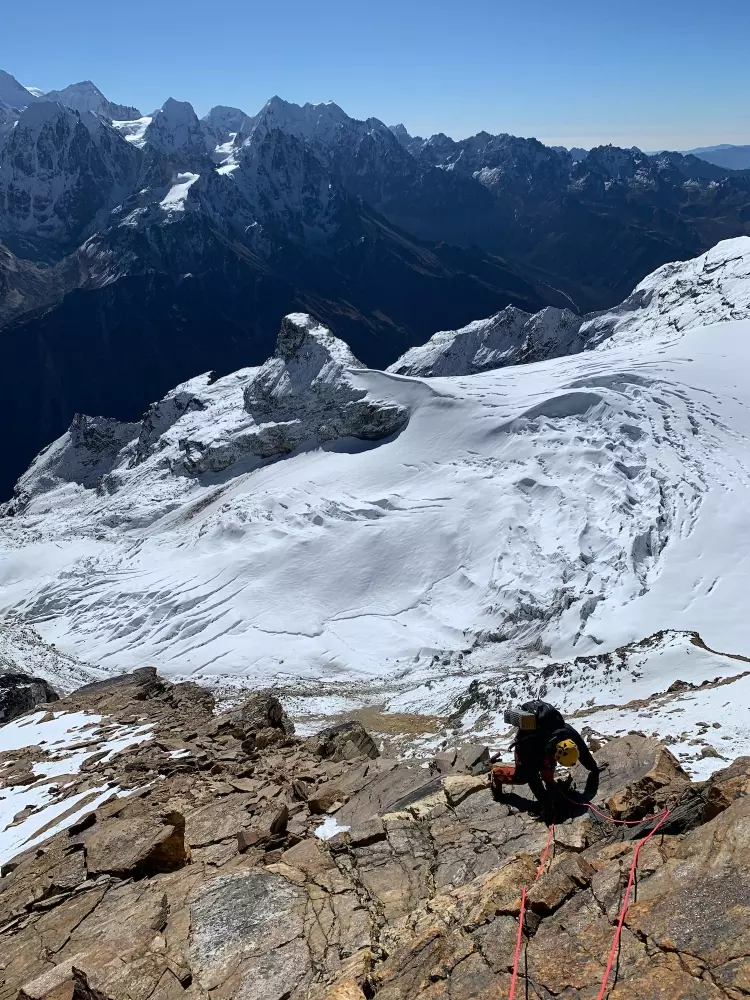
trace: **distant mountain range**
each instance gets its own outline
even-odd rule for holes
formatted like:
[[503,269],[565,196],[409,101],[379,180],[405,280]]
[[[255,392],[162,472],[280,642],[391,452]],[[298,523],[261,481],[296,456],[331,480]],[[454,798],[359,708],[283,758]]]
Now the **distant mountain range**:
[[211,369],[220,374],[264,359],[272,349],[280,315],[307,311],[337,330],[366,364],[384,367],[439,329],[454,329],[510,306],[532,314],[547,305],[580,313],[614,305],[645,275],[664,262],[694,256],[723,238],[750,233],[750,175],[708,163],[697,156],[602,147],[573,154],[530,139],[484,133],[457,142],[442,134],[423,139],[373,118],[356,121],[334,103],[295,105],[274,97],[256,114],[219,106],[199,120],[190,104],[171,99],[151,115],[111,102],[88,80],[45,95],[25,88],[7,73],[0,73],[0,254],[0,323],[5,365],[0,366],[0,390],[19,428],[6,450],[0,492],[6,492],[37,450],[68,427],[73,414],[82,410],[132,420],[177,382]]
[[[681,151],[682,155],[693,156],[715,165],[733,170],[750,170],[750,145],[719,144],[714,146],[702,147]],[[575,160],[584,159],[589,150],[577,147],[572,147],[567,150]],[[551,148],[561,151],[566,151],[566,147],[556,146]]]

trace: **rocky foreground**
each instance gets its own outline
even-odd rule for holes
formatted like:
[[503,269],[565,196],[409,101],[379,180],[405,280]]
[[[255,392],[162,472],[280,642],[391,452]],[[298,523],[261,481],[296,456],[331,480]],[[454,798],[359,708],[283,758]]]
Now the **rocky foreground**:
[[[614,827],[575,804],[556,819],[553,846],[540,879],[533,881],[549,832],[531,810],[525,788],[496,802],[487,784],[487,750],[466,745],[424,762],[386,760],[359,724],[345,724],[305,740],[298,739],[276,698],[258,693],[239,708],[217,716],[211,694],[193,684],[168,685],[150,669],[80,690],[20,721],[31,732],[90,717],[88,736],[61,752],[41,744],[0,752],[0,804],[44,781],[56,818],[4,866],[0,883],[0,999],[179,1000],[183,997],[253,1000],[457,1000],[508,996],[522,887],[530,886],[517,997],[597,998],[635,845],[651,826]],[[743,757],[705,783],[692,783],[666,748],[649,738],[633,734],[593,746],[599,761],[609,763],[597,789],[585,772],[574,772],[574,797],[590,796],[615,817],[637,820],[666,807],[673,810],[656,837],[641,850],[635,898],[628,910],[609,996],[611,1000],[750,997],[750,759]],[[26,807],[9,831],[33,819],[34,808]]]

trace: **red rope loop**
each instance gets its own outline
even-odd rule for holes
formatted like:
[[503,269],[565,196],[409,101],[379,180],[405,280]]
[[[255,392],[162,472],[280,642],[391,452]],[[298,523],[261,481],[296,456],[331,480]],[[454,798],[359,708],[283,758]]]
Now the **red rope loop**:
[[[602,818],[615,825],[638,825],[654,820],[659,820],[651,831],[640,840],[635,848],[623,901],[609,954],[605,973],[601,985],[597,1000],[603,1000],[619,945],[627,911],[629,907],[630,895],[635,878],[640,851],[654,836],[670,814],[670,810],[666,809],[662,813],[636,820],[617,820],[596,809],[593,804],[567,799],[577,805],[585,805]],[[525,885],[522,890],[518,930],[514,958],[509,1000],[514,1000],[518,974],[518,968],[523,940],[523,931],[527,892]],[[554,832],[554,825],[551,825],[547,841],[536,874],[535,881],[539,879],[543,871]]]

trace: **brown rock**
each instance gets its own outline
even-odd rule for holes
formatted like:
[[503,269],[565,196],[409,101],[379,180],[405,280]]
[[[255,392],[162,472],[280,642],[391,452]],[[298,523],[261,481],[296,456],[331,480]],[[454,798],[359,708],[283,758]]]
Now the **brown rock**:
[[186,819],[185,836],[188,843],[191,847],[203,846],[236,836],[240,830],[249,825],[250,816],[247,809],[253,798],[250,794],[237,793],[224,797],[220,802],[212,801],[192,812],[188,812]]
[[363,846],[381,840],[385,839],[386,835],[385,827],[380,817],[373,817],[356,826],[350,831],[350,841],[355,846]]
[[310,877],[314,877],[330,870],[335,866],[329,854],[317,838],[308,838],[283,853],[281,860],[285,864],[302,871]]
[[262,843],[268,839],[268,835],[257,829],[249,828],[238,831],[237,835],[237,841],[240,853],[244,853],[245,851]]
[[325,729],[316,734],[308,740],[307,744],[313,752],[323,758],[335,761],[352,760],[363,757],[374,759],[380,755],[376,745],[369,734],[359,721],[348,721]]
[[285,712],[281,703],[277,697],[269,692],[259,692],[250,696],[237,708],[230,713],[229,717],[234,726],[243,733],[245,739],[252,737],[265,730],[280,730],[284,736],[292,736],[294,732],[294,727]]
[[307,804],[310,811],[313,815],[320,815],[324,814],[333,806],[343,798],[343,794],[339,786],[332,782],[328,782],[319,788],[311,795],[307,798]]
[[292,792],[295,798],[301,801],[306,802],[309,796],[310,788],[307,782],[298,778],[292,781]]
[[97,825],[85,841],[86,867],[91,878],[105,873],[143,875],[173,870],[186,863],[190,855],[185,843],[185,820],[181,813],[173,811],[165,814],[128,818],[114,818]]

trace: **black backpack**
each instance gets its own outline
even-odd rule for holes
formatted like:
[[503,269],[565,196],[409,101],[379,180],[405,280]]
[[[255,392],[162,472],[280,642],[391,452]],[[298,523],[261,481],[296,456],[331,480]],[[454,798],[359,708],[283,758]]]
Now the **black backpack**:
[[564,718],[559,710],[553,706],[541,700],[534,700],[521,705],[522,711],[531,713],[535,715],[537,722],[536,729],[538,731],[550,733],[563,727],[566,725]]

